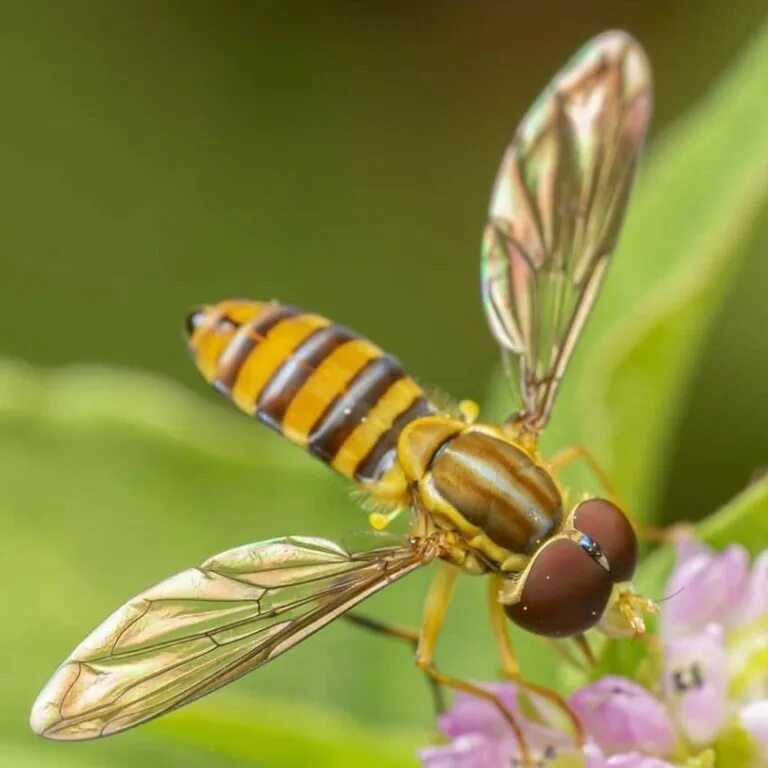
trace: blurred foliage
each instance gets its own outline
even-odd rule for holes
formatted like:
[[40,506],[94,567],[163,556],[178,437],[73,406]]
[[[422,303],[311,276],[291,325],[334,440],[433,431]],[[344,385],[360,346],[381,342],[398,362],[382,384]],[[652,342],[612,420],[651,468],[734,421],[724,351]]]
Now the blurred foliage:
[[267,765],[276,768],[289,768],[300,765],[311,765],[320,768],[358,768],[362,765],[371,765],[377,768],[395,768],[412,763],[416,750],[426,744],[423,732],[376,728],[375,724],[364,727],[339,713],[301,704],[295,701],[278,703],[274,700],[261,702],[252,698],[233,703],[230,695],[225,701],[209,702],[200,707],[183,710],[177,717],[164,719],[155,726],[158,735],[185,745],[193,745],[219,757],[240,759],[250,764]]
[[[708,84],[763,13],[760,4],[740,0],[726,10],[711,1],[688,6],[676,24],[674,4],[581,4],[576,19],[570,5],[537,9],[523,35],[514,4],[347,5],[316,4],[300,17],[271,3],[174,6],[28,3],[4,10],[8,117],[0,150],[16,215],[3,223],[8,259],[0,337],[5,351],[41,364],[93,359],[151,368],[194,380],[175,329],[188,304],[229,295],[276,296],[335,316],[397,352],[415,373],[459,394],[481,391],[494,354],[471,283],[477,282],[477,239],[492,173],[510,129],[543,82],[587,36],[609,26],[626,26],[646,42],[657,72],[661,124]],[[338,537],[366,525],[339,478],[269,433],[159,377],[91,365],[54,370],[7,361],[0,369],[0,513],[5,584],[0,592],[6,659],[0,708],[0,764],[16,766],[204,766],[403,765],[431,725],[431,700],[407,649],[339,624],[234,686],[173,715],[114,739],[69,747],[36,739],[26,730],[27,709],[50,671],[93,624],[136,591],[219,550],[288,532]],[[687,516],[708,512],[766,456],[766,334],[744,330],[765,327],[765,244],[768,54],[763,34],[708,97],[660,140],[641,182],[616,263],[562,394],[546,445],[555,448],[579,438],[597,450],[643,515],[658,513],[664,493]],[[496,675],[482,579],[463,579],[440,648],[440,665],[460,675],[486,679]],[[428,573],[414,575],[371,600],[371,614],[417,624]],[[709,525],[716,543],[748,537],[755,548],[768,542],[744,507],[759,491],[752,489]],[[518,636],[524,670],[537,680],[553,682],[556,656],[528,636]],[[592,479],[569,473],[575,491]],[[714,347],[701,351],[714,322]],[[738,263],[755,254],[736,282]]]

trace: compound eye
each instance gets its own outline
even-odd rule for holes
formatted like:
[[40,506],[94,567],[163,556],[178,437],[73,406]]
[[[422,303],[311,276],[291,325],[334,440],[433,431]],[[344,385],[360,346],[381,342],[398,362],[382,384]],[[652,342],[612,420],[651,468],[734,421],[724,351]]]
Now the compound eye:
[[590,628],[600,620],[612,591],[612,580],[608,573],[585,549],[583,545],[569,538],[559,537],[548,541],[538,551],[522,576],[524,581],[519,602],[504,607],[510,619],[523,628],[537,634],[553,637],[562,637],[578,634]]
[[573,526],[596,542],[606,559],[610,568],[610,578],[616,583],[630,580],[634,573],[637,561],[637,540],[634,530],[623,512],[615,505],[605,499],[589,499],[578,506],[573,515]]

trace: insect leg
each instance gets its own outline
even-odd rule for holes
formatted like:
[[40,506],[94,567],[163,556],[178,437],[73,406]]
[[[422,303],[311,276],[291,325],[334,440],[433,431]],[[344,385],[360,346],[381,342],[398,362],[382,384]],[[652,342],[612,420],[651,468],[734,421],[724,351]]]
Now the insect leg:
[[479,686],[445,674],[437,670],[433,665],[436,641],[444,621],[459,571],[456,567],[442,562],[441,567],[429,588],[425,603],[424,616],[417,651],[417,666],[438,683],[486,700],[493,704],[508,723],[516,737],[520,750],[523,766],[529,768],[534,766],[529,746],[519,723],[514,715],[495,694]]
[[[381,635],[404,641],[412,646],[415,652],[418,648],[419,633],[417,629],[389,624],[360,614],[356,612],[349,612],[342,617],[353,625]],[[441,685],[431,676],[427,677],[432,693],[435,710],[438,715],[445,711],[445,701]]]
[[561,450],[547,461],[547,467],[555,472],[566,468],[578,461],[584,461],[597,478],[610,500],[625,510],[627,508],[608,474],[601,466],[590,451],[581,444],[573,444]]
[[559,471],[578,461],[584,461],[598,480],[609,499],[620,508],[631,522],[638,535],[648,541],[658,542],[672,540],[680,531],[683,526],[674,526],[667,528],[660,528],[648,525],[634,518],[629,511],[626,504],[608,475],[588,449],[579,444],[574,444],[561,450],[547,462],[547,467],[554,472]]
[[593,670],[597,665],[597,660],[587,640],[586,636],[582,633],[573,638],[574,642],[583,654],[588,668]]
[[554,638],[543,637],[542,639],[547,642],[554,651],[565,661],[578,671],[584,673],[589,672],[588,667],[581,658],[577,657],[570,646]]
[[556,691],[525,680],[521,677],[518,664],[508,629],[508,621],[498,597],[502,584],[502,577],[497,574],[490,575],[489,602],[491,626],[498,645],[503,673],[521,688],[537,695],[551,702],[561,710],[568,718],[572,725],[578,746],[583,749],[585,741],[584,731],[579,719],[567,703]]
[[569,639],[571,639],[581,655],[577,656],[569,643],[554,638],[542,637],[566,662],[579,671],[583,673],[589,673],[597,664],[597,660],[584,634],[580,634]]

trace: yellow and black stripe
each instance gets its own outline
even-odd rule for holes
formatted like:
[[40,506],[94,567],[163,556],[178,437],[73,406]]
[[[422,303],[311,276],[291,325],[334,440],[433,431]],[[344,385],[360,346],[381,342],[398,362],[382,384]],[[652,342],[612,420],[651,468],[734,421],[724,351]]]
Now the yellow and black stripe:
[[277,303],[234,300],[198,309],[188,317],[189,344],[197,365],[207,380],[244,410],[333,467],[344,476],[367,485],[378,483],[393,463],[398,436],[407,423],[434,410],[419,386],[409,377],[395,359],[349,329],[319,316]]

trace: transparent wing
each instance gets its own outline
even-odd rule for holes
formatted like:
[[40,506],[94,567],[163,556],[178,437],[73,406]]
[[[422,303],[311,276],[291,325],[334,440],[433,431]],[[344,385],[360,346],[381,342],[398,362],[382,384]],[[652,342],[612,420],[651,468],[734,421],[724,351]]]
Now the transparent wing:
[[58,739],[85,739],[112,734],[167,712],[208,693],[275,658],[375,592],[432,559],[433,553],[421,542],[351,554],[329,540],[295,537],[246,545],[214,556],[197,568],[186,570],[139,594],[95,629],[57,670],[34,704],[30,720],[33,730],[46,737]]
[[482,256],[482,284],[484,303],[491,330],[503,349],[509,375],[523,403],[522,421],[535,430],[546,424],[563,372],[594,301],[617,240],[652,109],[651,70],[641,46],[625,32],[606,32],[589,42],[554,79],[522,121],[502,161],[492,197]]

